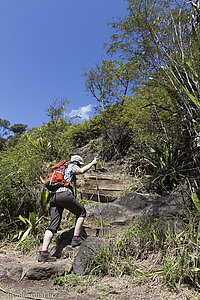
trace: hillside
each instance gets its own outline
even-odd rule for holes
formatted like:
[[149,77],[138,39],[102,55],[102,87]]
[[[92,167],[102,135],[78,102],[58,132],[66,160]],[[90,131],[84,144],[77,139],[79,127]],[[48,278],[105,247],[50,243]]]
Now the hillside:
[[[108,262],[104,262],[107,272],[96,274],[80,275],[76,273],[77,268],[73,269],[73,262],[84,245],[73,249],[70,245],[73,229],[72,224],[66,212],[61,225],[61,229],[56,236],[51,248],[51,253],[59,253],[59,258],[54,263],[38,263],[37,260],[40,243],[36,248],[24,253],[17,248],[13,249],[13,244],[5,241],[1,244],[0,253],[1,276],[0,299],[46,299],[114,299],[132,299],[136,300],[143,299],[199,299],[200,295],[195,289],[189,289],[183,284],[179,284],[175,287],[167,287],[162,274],[163,270],[162,259],[162,250],[158,248],[154,250],[149,248],[146,244],[141,245],[138,239],[128,242],[132,256],[132,271],[118,265],[119,270],[115,270],[116,274],[114,276],[115,261],[119,261],[119,249],[115,252],[108,248],[105,252],[107,256],[113,256]],[[96,174],[93,169],[78,180],[79,194],[89,199],[85,203],[87,216],[84,228],[87,235],[86,244],[92,237],[104,245],[109,241],[116,244],[130,228],[134,228],[136,220],[141,220],[145,221],[144,216],[158,220],[161,216],[168,220],[173,220],[174,224],[182,226],[177,218],[184,215],[184,199],[180,191],[164,197],[159,195],[130,192],[126,192],[130,187],[130,177],[124,172],[125,166],[121,162],[107,163],[98,168],[97,176],[99,187],[104,234],[102,235],[99,219],[99,210],[96,183]]]

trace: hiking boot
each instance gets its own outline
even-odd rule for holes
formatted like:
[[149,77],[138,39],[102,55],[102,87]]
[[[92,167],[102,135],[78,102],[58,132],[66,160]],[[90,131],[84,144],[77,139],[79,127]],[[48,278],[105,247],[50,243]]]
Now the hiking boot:
[[81,243],[84,241],[79,237],[80,238],[75,238],[73,237],[71,242],[71,246],[74,247],[81,245]]
[[38,262],[51,262],[56,261],[56,257],[50,256],[52,255],[48,252],[43,254],[41,251],[39,251]]

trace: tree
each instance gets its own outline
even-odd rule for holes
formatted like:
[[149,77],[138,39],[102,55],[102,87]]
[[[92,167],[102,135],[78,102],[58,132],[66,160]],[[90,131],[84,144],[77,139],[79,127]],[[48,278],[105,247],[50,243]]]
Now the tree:
[[108,106],[118,101],[124,101],[124,97],[133,92],[133,91],[138,83],[138,75],[134,65],[127,62],[120,61],[114,60],[102,60],[102,64],[95,64],[93,68],[88,71],[85,70],[83,74],[85,82],[86,91],[90,92],[91,94],[97,101],[101,106],[101,110],[104,112],[107,107]]
[[57,122],[55,121],[61,118],[63,113],[66,109],[66,108],[69,103],[70,102],[66,99],[62,99],[60,100],[57,98],[55,98],[47,109],[45,110],[47,114],[47,116],[49,116],[52,122]]
[[4,119],[0,119],[0,138],[2,138],[8,134],[10,123],[8,120]]
[[[142,81],[150,87],[164,88],[168,95],[172,100],[173,107],[172,112],[180,116],[182,126],[181,130],[182,134],[187,140],[186,147],[193,157],[193,162],[197,172],[197,179],[200,173],[199,166],[200,158],[196,150],[197,142],[200,136],[200,45],[199,0],[186,2],[175,2],[171,0],[162,1],[146,0],[139,1],[135,0],[127,0],[128,6],[128,15],[123,19],[110,23],[115,33],[111,36],[111,40],[107,47],[107,53],[112,56],[117,55],[124,61],[134,64]],[[156,108],[157,103],[153,100],[151,104]]]
[[[115,92],[116,88],[113,78],[113,74],[112,69],[114,66],[114,64],[111,60],[110,62],[102,61],[102,65],[95,63],[94,67],[92,68],[88,71],[84,71],[83,75],[85,79],[85,83],[86,91],[89,91],[96,100],[100,103],[102,111],[104,112],[107,105],[112,101],[115,96]],[[109,63],[109,68],[108,66]]]
[[4,119],[0,119],[0,150],[2,149],[7,140],[5,137],[7,136],[9,130],[10,122],[8,120]]
[[[47,114],[50,118],[50,122],[47,123],[47,131],[51,141],[51,149],[52,157],[53,157],[57,156],[62,157],[63,152],[62,150],[62,146],[63,142],[62,139],[65,129],[66,131],[67,123],[65,119],[64,121],[62,114],[64,113],[69,102],[67,99],[62,99],[60,100],[57,98],[53,100],[53,101],[49,108],[46,109]],[[60,145],[59,153],[57,153],[57,145]]]
[[22,134],[26,132],[28,126],[23,124],[15,124],[8,129],[13,132],[14,132],[15,135]]
[[111,42],[107,45],[108,53],[112,55],[116,53],[120,55],[121,59],[129,62],[138,67],[138,74],[146,82],[150,74],[158,74],[154,71],[159,71],[159,83],[163,82],[163,86],[169,86],[174,89],[181,101],[178,105],[184,107],[186,113],[186,117],[190,118],[199,115],[200,106],[199,55],[200,51],[199,26],[195,26],[192,19],[193,9],[186,3],[175,3],[170,0],[162,1],[144,0],[140,1],[134,0],[127,0],[128,4],[128,15],[125,19],[111,24],[115,32],[111,37]]

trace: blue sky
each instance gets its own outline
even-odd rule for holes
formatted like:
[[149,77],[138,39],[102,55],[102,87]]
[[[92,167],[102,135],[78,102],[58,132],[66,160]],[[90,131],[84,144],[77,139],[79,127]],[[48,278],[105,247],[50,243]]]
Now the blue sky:
[[86,117],[92,113],[93,108],[96,104],[95,99],[86,93],[84,86],[84,81],[82,76],[83,68],[89,69],[95,62],[99,62],[106,57],[105,49],[103,49],[103,43],[108,42],[113,30],[107,24],[114,18],[126,16],[127,1],[121,0],[6,0],[0,0],[0,93],[1,109],[0,118],[9,120],[12,125],[19,123],[26,124],[29,128],[41,126],[48,118],[45,111],[56,97],[60,99],[66,98],[71,102],[65,114],[81,111],[82,116]]

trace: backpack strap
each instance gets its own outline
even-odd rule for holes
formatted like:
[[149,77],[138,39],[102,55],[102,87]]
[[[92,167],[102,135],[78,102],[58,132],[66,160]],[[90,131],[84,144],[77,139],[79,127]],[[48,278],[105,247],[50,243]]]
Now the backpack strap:
[[74,186],[75,198],[77,198],[77,189],[76,180],[76,176],[75,178],[75,182]]

